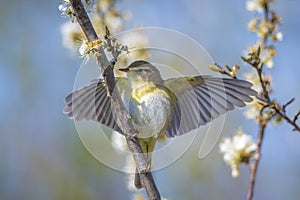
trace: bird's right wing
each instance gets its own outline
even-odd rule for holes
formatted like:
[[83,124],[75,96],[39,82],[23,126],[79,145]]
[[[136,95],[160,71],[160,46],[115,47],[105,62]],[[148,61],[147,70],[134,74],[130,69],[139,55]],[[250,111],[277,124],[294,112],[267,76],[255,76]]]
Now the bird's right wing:
[[224,78],[218,78],[210,76],[198,76],[194,77],[190,77],[174,78],[166,80],[164,84],[173,94],[174,103],[174,107],[172,115],[172,119],[165,134],[169,137],[174,137],[177,135],[181,135],[204,125],[229,110],[233,110],[235,106],[240,107],[246,106],[244,102],[251,102],[252,98],[249,96],[254,96],[258,93],[251,88],[252,84],[249,82],[243,80]]
[[[110,98],[107,94],[107,89],[105,84],[102,79],[98,79],[93,81],[88,85],[81,88],[77,90],[65,97],[65,101],[67,104],[64,108],[64,112],[69,117],[78,121],[83,119],[96,121],[106,126],[111,128],[116,131],[120,131],[120,129],[115,121],[111,106]],[[127,78],[115,78],[118,86],[127,84]]]

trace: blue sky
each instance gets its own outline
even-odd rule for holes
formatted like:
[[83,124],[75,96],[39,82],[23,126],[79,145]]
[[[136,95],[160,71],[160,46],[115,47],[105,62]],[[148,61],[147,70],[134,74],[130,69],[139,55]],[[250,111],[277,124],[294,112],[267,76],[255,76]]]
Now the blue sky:
[[[80,186],[86,199],[117,199],[126,196],[130,200],[130,194],[126,189],[124,175],[102,166],[85,151],[76,133],[73,122],[62,115],[63,99],[72,89],[78,67],[82,61],[63,48],[61,42],[60,27],[65,20],[59,16],[58,1],[35,1],[5,1],[1,3],[0,14],[1,37],[0,60],[0,100],[1,120],[0,131],[1,135],[0,146],[0,199],[57,199],[72,198],[66,191]],[[247,32],[247,23],[253,15],[245,10],[245,1],[194,1],[190,0],[176,1],[149,1],[127,0],[118,5],[124,10],[132,10],[132,19],[126,23],[127,28],[133,28],[137,26],[151,26],[173,29],[189,36],[204,46],[216,62],[223,64],[240,64],[245,72],[249,69],[240,60],[241,52],[256,41],[256,36]],[[208,158],[200,161],[196,158],[198,147],[193,147],[187,154],[170,167],[154,174],[163,194],[171,199],[181,199],[187,195],[192,199],[243,199],[247,190],[248,178],[247,167],[242,168],[241,178],[235,179],[230,178],[229,168],[223,164],[216,147]],[[283,123],[276,127],[268,127],[263,149],[263,157],[259,170],[256,192],[257,199],[297,199],[300,182],[299,166],[300,160],[300,134],[292,131],[289,125]],[[274,6],[283,22],[280,28],[283,33],[283,41],[276,45],[278,54],[275,58],[275,67],[267,73],[272,75],[275,91],[273,95],[281,104],[293,97],[297,98],[287,113],[295,113],[300,107],[299,61],[300,49],[300,2],[295,0],[287,2],[280,0]],[[238,127],[232,122],[241,119],[243,110],[239,110],[229,115],[233,120],[228,120],[222,135],[230,135],[241,126],[255,137],[258,128],[249,120],[243,120]],[[113,194],[107,192],[111,184],[116,185],[121,190]],[[62,191],[58,192],[55,186],[62,182],[60,176],[65,177]],[[74,180],[83,181],[81,186],[73,185]],[[32,181],[32,185],[27,185],[28,181]],[[186,182],[192,185],[187,187]]]

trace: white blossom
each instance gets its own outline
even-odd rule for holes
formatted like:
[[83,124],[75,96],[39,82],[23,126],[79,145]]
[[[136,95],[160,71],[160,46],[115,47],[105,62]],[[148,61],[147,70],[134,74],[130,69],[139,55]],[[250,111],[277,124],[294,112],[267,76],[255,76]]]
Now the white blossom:
[[267,66],[269,69],[273,68],[274,64],[274,63],[273,59],[269,58],[265,61],[266,68]]
[[239,176],[240,172],[240,168],[239,165],[232,165],[231,168],[231,176],[235,178]]
[[80,31],[81,30],[79,25],[77,23],[73,23],[69,21],[69,22],[64,23],[61,28],[62,42],[62,43],[64,47],[71,50],[75,52],[76,51],[78,50],[78,47],[81,41],[80,42],[80,38],[82,34]]
[[131,191],[137,192],[138,190],[135,186],[134,184],[136,165],[132,155],[128,155],[126,161],[125,165],[123,169],[127,174],[127,188]]
[[261,13],[262,13],[263,9],[263,8],[261,4],[261,0],[248,0],[246,3],[246,9],[249,11],[255,11]]
[[282,32],[278,32],[275,34],[277,41],[282,41],[283,37],[283,36]]
[[138,59],[145,60],[147,60],[149,57],[149,52],[147,48],[149,45],[149,41],[147,37],[142,30],[137,29],[137,30],[126,33],[120,40],[121,43],[126,45],[129,49],[129,54],[127,54],[126,58],[128,62],[129,63],[130,63]]
[[73,22],[75,19],[75,14],[72,6],[69,0],[62,0],[61,4],[58,7],[59,11],[61,12],[61,16],[66,17],[70,17],[70,18]]
[[270,69],[273,68],[274,64],[272,57],[272,55],[271,55],[269,50],[265,48],[263,48],[262,50],[261,48],[261,52],[260,56],[262,61],[265,65],[266,67]]
[[219,148],[221,154],[223,154],[223,159],[225,163],[231,167],[231,174],[233,177],[237,177],[240,173],[240,164],[243,162],[248,163],[250,158],[253,156],[257,148],[257,146],[254,142],[251,136],[240,131],[232,138],[226,138],[220,143]]
[[121,153],[128,150],[127,142],[126,141],[125,136],[124,136],[119,133],[115,131],[113,131],[111,136],[111,140],[113,148],[119,153]]
[[251,106],[243,113],[246,118],[249,119],[256,119],[257,115],[258,115],[258,111],[256,107]]
[[88,56],[89,52],[89,47],[87,43],[88,42],[83,42],[81,46],[79,48],[79,54],[83,57]]

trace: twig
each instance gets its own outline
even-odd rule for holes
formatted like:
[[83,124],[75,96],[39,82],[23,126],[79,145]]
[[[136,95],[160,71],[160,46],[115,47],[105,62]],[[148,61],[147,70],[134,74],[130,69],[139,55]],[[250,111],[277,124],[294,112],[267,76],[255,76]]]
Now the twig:
[[[259,116],[259,130],[257,142],[257,148],[254,160],[253,167],[251,168],[250,181],[247,196],[247,200],[252,200],[254,192],[254,188],[258,167],[261,157],[262,141],[263,143],[265,129],[268,123],[276,114],[280,115],[283,119],[294,127],[294,130],[300,131],[300,127],[296,123],[297,117],[298,119],[299,113],[295,116],[293,120],[288,117],[286,113],[286,107],[292,103],[295,99],[291,99],[291,100],[281,107],[276,102],[271,99],[265,82],[263,79],[263,68],[264,66],[261,60],[258,62],[249,62],[247,59],[241,58],[246,62],[250,64],[256,71],[262,88],[262,95],[261,100],[267,104],[261,109]],[[265,2],[264,7],[264,20],[269,22],[269,4]],[[264,108],[270,108],[274,112],[266,118],[263,116]],[[266,44],[269,34],[266,34],[263,38],[261,43],[261,47],[264,48]],[[260,55],[260,49],[258,49],[258,58]]]
[[270,107],[272,103],[268,92],[264,81],[262,77],[262,75],[263,63],[262,66],[260,68],[256,65],[252,66],[255,68],[259,78],[261,86],[262,86],[262,89],[264,97],[264,101],[268,103],[268,104]]
[[282,110],[284,112],[286,112],[286,107],[292,103],[295,99],[296,98],[293,98],[285,104],[283,105]]
[[209,67],[211,70],[216,71],[220,73],[228,76],[232,78],[237,79],[236,75],[236,71],[240,68],[238,66],[234,66],[232,70],[228,65],[224,66],[226,67],[228,71],[227,71],[221,67],[218,63],[214,63],[214,65],[209,65]]
[[[116,83],[115,82],[113,68],[109,66],[110,64],[106,56],[103,48],[100,46],[98,47],[99,53],[96,59],[98,64],[102,71],[104,77],[105,83],[108,88],[109,93],[111,97],[111,102],[113,110],[115,114],[117,123],[120,128],[125,136],[129,149],[133,156],[140,174],[141,182],[147,193],[149,199],[158,200],[160,199],[160,195],[158,190],[154,182],[151,172],[146,172],[147,167],[147,163],[140,145],[137,138],[135,136],[137,131],[134,129],[132,121],[127,111],[116,87],[115,88]],[[98,39],[97,35],[86,12],[82,3],[80,0],[70,0],[76,16],[76,18],[82,29],[88,41],[91,42]]]
[[300,111],[298,111],[298,112],[295,116],[293,120],[293,121],[295,124],[300,114]]
[[291,104],[294,100],[294,98],[292,99],[288,102],[281,108],[277,106],[276,107],[277,103],[272,101],[266,88],[265,82],[263,81],[262,74],[262,67],[260,68],[254,65],[252,65],[256,70],[261,84],[264,98],[264,103],[265,101],[268,105],[268,107],[272,108],[275,112],[283,118],[287,123],[291,124],[294,128],[293,130],[298,131],[300,132],[300,128],[298,124],[296,122],[297,119],[299,114],[298,114],[293,118],[295,119],[296,117],[296,120],[292,120],[286,113],[286,107]]
[[300,129],[299,125],[297,125],[296,121],[299,115],[300,114],[295,115],[294,120],[291,119],[286,113],[286,107],[292,103],[295,99],[294,98],[292,99],[288,102],[281,108],[276,105],[279,105],[275,102],[271,100],[270,96],[262,77],[262,72],[263,64],[260,69],[256,64],[251,64],[253,68],[255,68],[259,78],[263,93],[263,99],[260,99],[265,102],[266,102],[268,107],[272,109],[285,120],[285,121],[293,126],[295,131],[300,131]]
[[[259,115],[259,130],[257,142],[257,149],[256,149],[254,161],[253,166],[251,170],[250,176],[250,180],[246,199],[248,200],[252,200],[253,199],[254,189],[256,178],[258,168],[261,157],[262,141],[263,143],[265,129],[268,123],[268,120],[267,122],[262,120],[263,118],[263,111],[262,109]],[[251,65],[254,67],[258,75],[263,92],[264,99],[267,104],[271,104],[271,101],[269,95],[262,77],[263,64],[259,67],[258,63],[255,62],[255,63]],[[268,19],[268,12],[269,10],[267,2],[264,7],[264,11],[265,13],[264,17],[267,22]],[[262,46],[266,46],[265,45],[267,38],[268,37],[264,37],[262,42]],[[260,55],[260,48],[258,51]]]
[[295,128],[292,130],[297,131],[299,131],[300,133],[300,128],[298,124],[296,123],[296,119],[297,121],[299,114],[300,116],[300,112],[298,112],[295,116],[293,120],[286,114],[286,112],[275,106],[274,107],[273,109],[277,112],[275,113],[279,114],[284,120],[285,118],[285,121],[292,125]]
[[252,165],[251,170],[250,181],[246,200],[252,200],[254,192],[254,188],[256,177],[257,171],[261,156],[262,142],[263,142],[265,129],[267,124],[260,124],[260,128],[257,141],[257,148],[255,154],[253,167]]

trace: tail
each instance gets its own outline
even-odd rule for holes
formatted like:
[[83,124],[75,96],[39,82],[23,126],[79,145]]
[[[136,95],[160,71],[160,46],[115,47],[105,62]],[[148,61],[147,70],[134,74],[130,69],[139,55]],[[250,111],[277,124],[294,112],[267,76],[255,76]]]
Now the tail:
[[[139,141],[145,157],[147,161],[147,170],[145,171],[151,171],[152,153],[154,149],[157,138],[153,137],[151,137],[147,139],[141,138],[139,138]],[[134,182],[134,184],[137,189],[141,189],[143,186],[141,181],[140,174],[137,168],[136,167]]]

